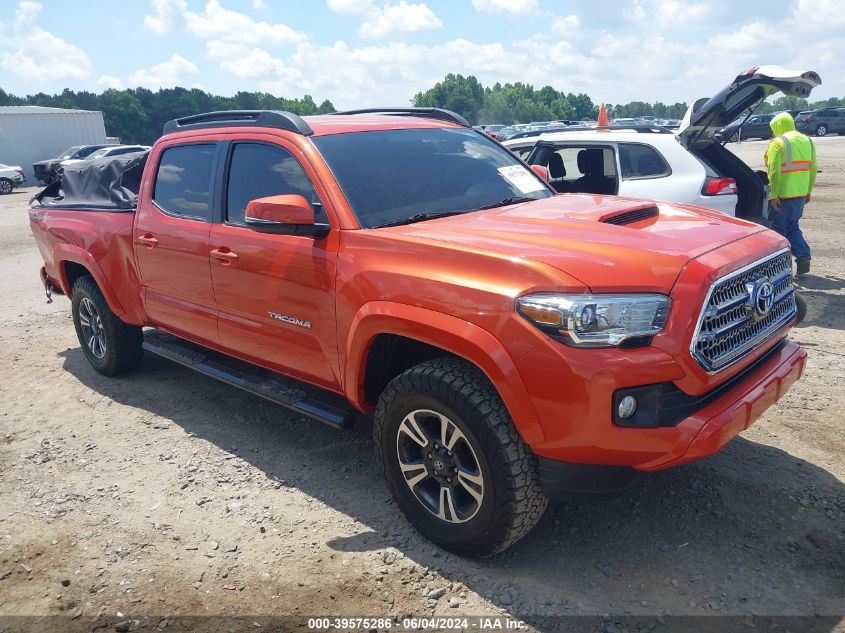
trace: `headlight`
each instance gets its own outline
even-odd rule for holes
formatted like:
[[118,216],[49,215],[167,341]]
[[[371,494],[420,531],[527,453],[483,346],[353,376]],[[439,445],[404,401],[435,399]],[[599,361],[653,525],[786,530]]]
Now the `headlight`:
[[671,302],[667,296],[657,294],[601,295],[578,294],[574,295],[548,294],[543,293],[524,296],[516,300],[519,313],[540,328],[570,345],[584,347],[598,347],[617,346],[629,339],[652,336],[661,332],[667,319]]

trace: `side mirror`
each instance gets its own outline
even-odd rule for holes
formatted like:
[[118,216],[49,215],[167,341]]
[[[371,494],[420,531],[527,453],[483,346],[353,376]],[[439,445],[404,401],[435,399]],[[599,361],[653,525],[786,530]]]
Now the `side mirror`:
[[278,195],[250,200],[245,211],[245,224],[253,230],[260,232],[283,234],[307,235],[320,238],[329,232],[329,225],[315,223],[311,204],[302,195]]
[[549,183],[549,172],[547,167],[537,164],[529,165],[534,173],[541,178],[544,182]]

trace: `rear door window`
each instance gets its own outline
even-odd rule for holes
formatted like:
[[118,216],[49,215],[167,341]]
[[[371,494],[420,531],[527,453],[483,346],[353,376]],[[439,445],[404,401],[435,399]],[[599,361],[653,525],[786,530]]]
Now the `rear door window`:
[[666,176],[670,174],[669,166],[663,157],[653,148],[644,144],[626,143],[619,143],[619,152],[622,179],[653,178]]
[[616,193],[618,183],[615,154],[612,147],[581,144],[569,144],[565,145],[555,144],[553,148],[544,144],[531,158],[531,162],[545,165],[549,172],[549,183],[559,194],[572,192],[610,194]]
[[153,199],[157,206],[167,213],[191,219],[209,221],[211,213],[211,199],[212,177],[216,148],[216,144],[206,143],[167,147],[162,153],[156,176]]

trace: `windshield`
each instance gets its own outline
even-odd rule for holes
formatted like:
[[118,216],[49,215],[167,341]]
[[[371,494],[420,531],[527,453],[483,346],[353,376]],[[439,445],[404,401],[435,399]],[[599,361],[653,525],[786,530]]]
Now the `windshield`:
[[80,159],[88,157],[91,154],[101,148],[101,146],[84,146],[75,154],[75,158],[80,158]]
[[87,158],[87,160],[93,160],[103,156],[110,151],[109,150],[108,148],[104,148],[96,151],[90,154]]
[[69,148],[60,154],[59,159],[68,159],[72,157],[82,146],[74,146]]
[[361,226],[371,228],[414,218],[425,219],[440,214],[467,212],[516,200],[545,198],[554,195],[538,177],[512,154],[482,134],[463,128],[432,129],[428,128],[348,133],[315,137],[313,141],[332,171]]

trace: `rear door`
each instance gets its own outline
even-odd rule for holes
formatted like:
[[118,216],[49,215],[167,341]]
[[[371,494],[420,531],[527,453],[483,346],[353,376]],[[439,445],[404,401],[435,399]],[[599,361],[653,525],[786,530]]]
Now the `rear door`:
[[210,272],[208,242],[215,199],[213,186],[218,144],[212,141],[171,142],[149,160],[156,170],[149,197],[141,195],[134,230],[135,251],[144,290],[144,300],[147,312],[156,326],[204,343],[218,344],[216,307]]
[[234,139],[225,148],[223,203],[210,235],[212,277],[219,316],[219,333],[223,346],[256,363],[331,388],[339,387],[335,314],[335,278],[339,232],[334,228],[324,238],[256,232],[244,225],[244,211],[249,200],[273,195],[300,194],[310,201],[317,222],[330,223],[324,203],[327,198],[310,166],[296,147],[280,138],[256,133]]

